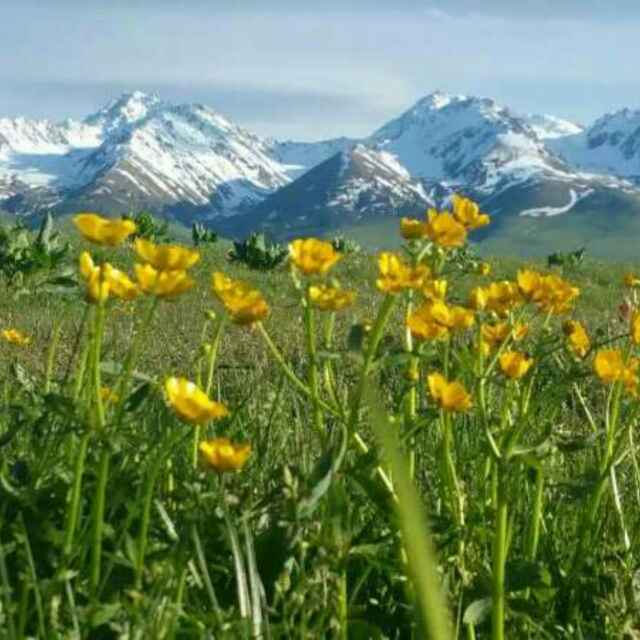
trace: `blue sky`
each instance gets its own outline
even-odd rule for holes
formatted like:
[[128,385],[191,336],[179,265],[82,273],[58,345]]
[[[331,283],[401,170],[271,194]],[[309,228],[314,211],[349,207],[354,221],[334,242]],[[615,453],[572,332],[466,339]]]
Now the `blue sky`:
[[0,0],[0,115],[22,115],[53,118],[82,117],[125,90],[154,91],[167,100],[204,102],[258,133],[282,138],[313,139],[341,135],[364,136],[435,88],[456,93],[489,96],[520,111],[551,113],[585,122],[622,106],[640,107],[640,85],[636,68],[640,59],[640,2],[636,0],[390,0],[386,3],[357,0],[292,1],[217,0]]

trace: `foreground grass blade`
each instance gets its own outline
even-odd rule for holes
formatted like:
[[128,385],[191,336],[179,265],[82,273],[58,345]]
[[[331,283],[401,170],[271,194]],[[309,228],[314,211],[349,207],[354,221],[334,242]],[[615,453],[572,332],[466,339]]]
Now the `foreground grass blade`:
[[371,421],[375,432],[382,446],[382,457],[391,470],[398,499],[396,506],[401,528],[402,538],[407,557],[407,567],[413,586],[415,604],[423,637],[433,640],[449,640],[453,638],[447,604],[441,591],[437,568],[437,561],[428,526],[424,506],[416,489],[409,476],[409,467],[399,448],[396,428],[390,424],[376,397],[373,385],[370,380],[366,383],[365,400],[371,412]]

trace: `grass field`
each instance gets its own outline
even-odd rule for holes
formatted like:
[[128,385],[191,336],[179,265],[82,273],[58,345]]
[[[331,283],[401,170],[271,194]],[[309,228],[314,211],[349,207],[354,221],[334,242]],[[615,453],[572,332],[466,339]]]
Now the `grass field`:
[[[459,324],[452,309],[467,305],[473,288],[515,277],[524,268],[550,272],[541,262],[488,258],[492,274],[482,276],[445,259],[446,251],[417,258],[423,243],[408,244],[407,263],[428,263],[433,273],[416,288],[405,283],[394,292],[379,291],[377,256],[367,253],[346,255],[325,275],[291,275],[290,263],[264,273],[227,261],[227,243],[201,247],[201,260],[190,269],[196,286],[172,300],[148,296],[88,305],[84,283],[66,295],[38,291],[19,296],[5,282],[0,300],[1,329],[16,328],[32,339],[28,345],[0,342],[3,410],[0,415],[0,638],[379,638],[604,639],[640,637],[640,470],[637,459],[636,341],[628,323],[635,294],[621,282],[634,265],[587,260],[576,268],[553,271],[579,289],[579,296],[559,312],[521,286],[498,317],[490,305],[470,311],[474,324]],[[269,317],[240,326],[229,302],[226,307],[211,292],[211,275],[215,270],[251,283],[269,304]],[[230,415],[197,425],[186,419],[164,387],[169,376],[185,376],[227,408]],[[448,280],[445,319],[421,318],[441,339],[421,339],[420,330],[408,330],[405,318],[423,310],[421,289],[437,275]],[[217,437],[251,445],[251,456],[236,472],[224,472],[197,449],[199,442]],[[334,280],[358,294],[354,304],[333,314],[308,304],[307,284]],[[72,237],[74,259],[84,249],[130,273],[137,258],[130,242],[116,248],[96,247],[77,238]],[[591,343],[582,355],[570,350],[561,326],[569,317],[586,325]],[[486,353],[477,347],[481,326],[506,322],[507,334]],[[608,369],[593,373],[596,354],[620,347],[621,368],[607,360]],[[508,372],[500,356],[514,350],[531,369]],[[465,389],[432,386],[434,371],[461,383]],[[516,341],[518,322],[529,326],[526,336]],[[567,293],[559,284],[554,299]]]

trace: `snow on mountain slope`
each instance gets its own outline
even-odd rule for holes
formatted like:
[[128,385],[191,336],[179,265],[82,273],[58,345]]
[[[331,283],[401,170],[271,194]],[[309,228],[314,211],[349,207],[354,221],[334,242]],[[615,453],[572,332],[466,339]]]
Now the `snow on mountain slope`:
[[123,94],[118,98],[113,100],[104,107],[87,117],[83,122],[87,125],[92,126],[101,131],[103,137],[124,127],[133,125],[166,106],[155,94],[149,95],[139,91]]
[[289,229],[339,224],[341,220],[358,220],[377,215],[393,215],[425,206],[456,189],[499,211],[500,215],[555,215],[589,207],[592,200],[609,201],[614,190],[634,203],[640,186],[640,111],[625,110],[605,116],[587,129],[550,115],[518,115],[490,99],[434,92],[363,140],[339,138],[317,142],[278,141],[257,136],[203,105],[172,105],[153,95],[136,92],[123,95],[81,122],[0,118],[0,208],[19,214],[29,214],[52,208],[62,213],[88,207],[115,215],[136,207],[168,215],[188,223],[197,220],[219,221],[238,214],[255,213],[255,220]]
[[124,205],[128,198],[136,200],[147,198],[166,206],[188,203],[198,207],[212,207],[212,213],[233,213],[237,207],[253,204],[290,180],[284,167],[269,156],[269,148],[260,138],[242,129],[211,109],[198,105],[185,105],[154,110],[132,126],[123,129],[116,135],[107,136],[104,143],[86,160],[87,164],[105,168],[84,195],[88,197],[109,194]]
[[38,201],[65,203],[65,210],[85,205],[116,212],[138,206],[161,210],[183,206],[197,209],[200,216],[227,215],[252,205],[309,168],[349,145],[347,139],[317,143],[278,142],[259,138],[212,110],[200,105],[172,105],[161,101],[157,96],[134,92],[121,96],[81,122],[70,120],[58,124],[20,119],[0,119],[0,196],[6,200],[25,190],[48,190],[50,198],[24,198],[32,206]]
[[285,237],[301,234],[317,233],[370,218],[391,215],[420,215],[434,203],[420,181],[412,177],[393,155],[386,152],[374,150],[363,145],[357,145],[337,154],[313,168],[290,184],[271,195],[245,215],[236,216],[223,223],[221,231],[237,235],[243,235],[255,229],[261,229],[279,237]]
[[316,142],[270,141],[270,152],[272,156],[284,165],[289,176],[294,179],[337,153],[344,151],[354,146],[358,141],[350,138],[342,137],[334,139]]
[[526,121],[490,99],[449,95],[438,92],[425,97],[410,109],[375,132],[368,141],[377,148],[394,153],[413,175],[455,184],[463,184],[480,191],[491,191],[506,177],[512,180],[523,180],[538,172],[558,173],[566,170],[561,161],[549,151]]
[[586,189],[585,191],[578,193],[573,189],[569,189],[569,203],[557,207],[547,206],[533,208],[524,210],[519,213],[522,216],[541,217],[554,216],[566,213],[572,209],[580,200],[587,197],[593,193],[593,189]]
[[623,109],[600,117],[595,123],[580,133],[550,141],[550,146],[569,163],[579,169],[596,173],[608,174],[640,180],[640,110]]
[[540,140],[550,140],[577,134],[583,131],[584,127],[570,121],[547,114],[528,114],[521,117],[531,128]]

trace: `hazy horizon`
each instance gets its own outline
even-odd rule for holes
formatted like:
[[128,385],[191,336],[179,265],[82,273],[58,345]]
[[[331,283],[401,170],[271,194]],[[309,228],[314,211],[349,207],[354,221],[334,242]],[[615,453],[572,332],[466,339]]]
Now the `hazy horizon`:
[[315,8],[284,0],[266,9],[262,3],[246,1],[239,10],[235,3],[194,1],[181,11],[168,1],[111,2],[108,8],[95,1],[63,0],[44,7],[35,0],[3,8],[0,30],[0,116],[46,117],[54,120],[85,117],[126,91],[141,90],[171,102],[202,102],[232,118],[235,122],[263,136],[309,140],[341,136],[361,137],[372,131],[436,88],[449,93],[490,97],[520,113],[544,113],[587,124],[603,114],[624,107],[640,108],[640,98],[632,72],[633,61],[640,58],[640,42],[635,36],[640,25],[640,3],[621,0],[614,10],[605,2],[568,0],[557,7],[549,0],[523,2],[458,0],[424,2],[401,0],[384,9],[378,3],[353,0],[347,5],[330,0]]

